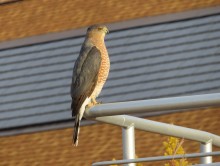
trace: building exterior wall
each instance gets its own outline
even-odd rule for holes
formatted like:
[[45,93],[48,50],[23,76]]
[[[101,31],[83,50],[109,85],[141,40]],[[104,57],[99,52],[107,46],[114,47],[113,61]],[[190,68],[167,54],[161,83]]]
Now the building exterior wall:
[[[10,166],[14,165],[18,166],[41,165],[59,165],[84,166],[91,165],[91,163],[99,161],[112,160],[113,158],[122,159],[122,148],[121,129],[120,127],[104,124],[96,124],[94,125],[81,127],[78,147],[74,147],[71,142],[72,134],[72,128],[21,135],[16,136],[2,137],[0,139],[0,157],[1,165],[5,165]],[[164,122],[207,131],[215,134],[220,135],[219,125],[220,127],[220,112],[219,108],[211,108],[207,109],[204,109],[179,113],[176,113],[148,118],[155,121]],[[146,157],[163,155],[164,153],[163,142],[169,137],[156,134],[136,130],[136,154],[140,157]],[[186,153],[191,153],[199,152],[199,143],[184,140],[183,146],[185,149]],[[146,166],[156,165],[160,166],[164,164],[164,162],[156,162],[154,163],[145,163]],[[214,162],[220,161],[220,157],[214,157]],[[195,163],[199,163],[198,159],[194,160],[189,160]],[[220,150],[220,148],[215,148],[212,150]]]
[[190,10],[220,5],[220,0],[191,0],[190,2],[187,0],[168,0],[164,1],[158,0],[138,0],[134,1],[120,0],[121,1],[115,0],[104,1],[96,0],[88,0],[86,3],[80,0],[58,0],[54,1],[50,0],[24,0],[2,5],[0,5],[0,41],[4,41],[9,40],[31,36],[74,29],[87,26],[92,24],[105,23],[109,23],[138,18],[149,16],[161,15],[169,13],[173,13]]

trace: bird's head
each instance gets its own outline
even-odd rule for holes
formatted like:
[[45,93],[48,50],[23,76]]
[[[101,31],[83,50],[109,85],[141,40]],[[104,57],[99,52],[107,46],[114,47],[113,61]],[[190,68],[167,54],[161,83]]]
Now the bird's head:
[[109,32],[108,28],[104,25],[92,25],[94,26],[90,26],[87,30],[87,35],[89,36],[93,36],[94,35],[99,36],[104,38],[107,33],[109,33]]

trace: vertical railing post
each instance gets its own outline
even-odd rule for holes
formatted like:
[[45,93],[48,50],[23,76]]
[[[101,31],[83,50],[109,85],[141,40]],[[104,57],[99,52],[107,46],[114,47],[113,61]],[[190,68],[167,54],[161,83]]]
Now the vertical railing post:
[[[134,126],[130,126],[128,127],[123,127],[122,129],[122,133],[123,149],[123,159],[135,159],[135,141]],[[123,165],[125,166],[136,166],[136,164],[135,163],[132,163],[128,164]]]
[[[200,151],[201,153],[212,152],[212,143],[211,142],[204,144],[205,143],[201,143],[200,146]],[[200,159],[200,163],[203,164],[207,164],[212,163],[212,156],[208,156],[204,157],[201,157]]]

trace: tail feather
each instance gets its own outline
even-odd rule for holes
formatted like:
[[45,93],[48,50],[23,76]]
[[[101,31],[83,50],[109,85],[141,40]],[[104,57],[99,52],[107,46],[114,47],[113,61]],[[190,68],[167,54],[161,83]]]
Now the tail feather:
[[73,142],[76,147],[78,144],[78,139],[80,128],[80,115],[77,115],[75,119],[74,133],[73,138]]
[[[83,114],[87,105],[88,105],[91,99],[90,98],[86,98],[84,102],[82,104],[79,110],[77,111],[72,111],[74,112],[75,118],[74,132],[73,137],[73,143],[76,147],[78,144],[78,140],[80,128],[80,122],[83,116]],[[73,106],[72,109],[73,110]]]

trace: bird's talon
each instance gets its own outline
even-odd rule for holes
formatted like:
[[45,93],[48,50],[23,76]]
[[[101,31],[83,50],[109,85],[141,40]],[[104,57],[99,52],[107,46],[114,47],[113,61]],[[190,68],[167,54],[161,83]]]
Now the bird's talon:
[[102,104],[102,102],[96,102],[97,105]]
[[85,107],[89,109],[90,108],[94,106],[94,104],[92,103],[90,103]]

